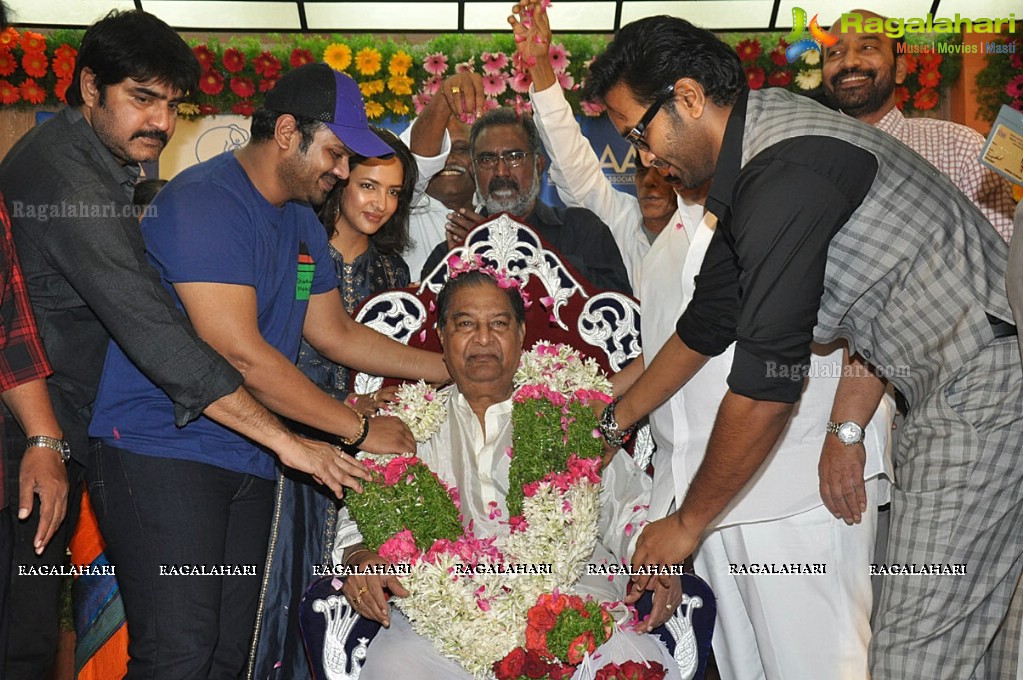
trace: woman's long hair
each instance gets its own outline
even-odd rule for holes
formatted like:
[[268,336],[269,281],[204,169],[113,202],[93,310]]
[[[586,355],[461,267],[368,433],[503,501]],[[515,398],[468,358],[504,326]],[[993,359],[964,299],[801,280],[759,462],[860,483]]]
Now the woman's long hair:
[[[371,125],[373,132],[392,148],[403,168],[403,178],[398,198],[397,207],[390,219],[370,238],[379,252],[388,255],[400,255],[408,249],[411,244],[408,225],[414,190],[418,176],[417,166],[409,149],[398,137],[388,130]],[[341,204],[348,181],[339,182],[329,194],[318,215],[326,230],[328,239],[333,238],[337,231],[335,224],[341,212]],[[365,156],[352,156],[349,166],[353,169],[367,160]]]

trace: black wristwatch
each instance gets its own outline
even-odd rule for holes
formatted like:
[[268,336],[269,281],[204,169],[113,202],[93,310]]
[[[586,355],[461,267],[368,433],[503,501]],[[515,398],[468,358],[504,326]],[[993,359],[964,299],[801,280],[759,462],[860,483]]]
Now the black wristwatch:
[[26,448],[41,447],[52,449],[60,454],[62,462],[66,465],[71,459],[71,453],[69,445],[65,440],[43,435],[35,435],[27,438],[26,443]]

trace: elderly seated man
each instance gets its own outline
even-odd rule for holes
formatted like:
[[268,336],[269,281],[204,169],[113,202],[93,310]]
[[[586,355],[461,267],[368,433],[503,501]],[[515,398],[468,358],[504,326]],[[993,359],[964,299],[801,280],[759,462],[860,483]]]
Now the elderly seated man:
[[[500,288],[492,275],[474,269],[449,280],[438,295],[438,330],[447,367],[454,381],[448,397],[448,416],[436,435],[418,447],[418,455],[445,483],[458,485],[464,522],[472,521],[476,535],[507,535],[508,528],[492,509],[494,500],[506,518],[510,460],[506,453],[512,442],[512,409],[513,377],[519,364],[525,332],[525,308],[517,288]],[[361,616],[380,621],[385,627],[373,640],[360,678],[471,678],[458,664],[441,656],[430,641],[416,634],[402,612],[390,609],[389,596],[402,597],[408,594],[398,577],[356,574],[347,577],[342,591]],[[619,564],[632,553],[632,539],[638,533],[626,530],[628,524],[638,527],[645,517],[650,490],[650,478],[621,451],[602,472],[601,513],[597,544],[589,562]],[[600,601],[624,601],[628,576],[583,575],[576,585],[576,591]],[[677,576],[654,595],[653,616],[641,627],[644,632],[665,622],[682,600],[681,584]],[[335,559],[360,570],[385,561],[360,542],[335,551]],[[643,657],[671,665],[665,649],[650,636],[636,636]],[[346,527],[339,527],[339,536],[346,535]],[[678,677],[676,669],[668,677]]]

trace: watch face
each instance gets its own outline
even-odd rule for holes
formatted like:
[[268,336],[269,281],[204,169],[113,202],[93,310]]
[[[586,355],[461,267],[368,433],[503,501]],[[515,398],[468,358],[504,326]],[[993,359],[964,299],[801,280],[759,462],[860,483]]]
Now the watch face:
[[846,422],[839,426],[837,433],[839,440],[846,444],[855,444],[862,440],[862,429],[857,424],[850,422]]

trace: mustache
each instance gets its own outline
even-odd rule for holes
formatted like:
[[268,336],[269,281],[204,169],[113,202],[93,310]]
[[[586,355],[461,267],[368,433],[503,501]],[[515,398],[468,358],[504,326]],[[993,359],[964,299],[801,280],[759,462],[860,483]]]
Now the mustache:
[[169,142],[169,137],[167,133],[161,130],[154,129],[152,130],[141,130],[132,134],[129,140],[130,141],[137,138],[142,138],[144,137],[156,139],[160,141],[165,145]]
[[506,177],[495,177],[488,183],[488,193],[492,193],[501,189],[512,189],[519,193],[521,190],[519,184],[513,179]]
[[865,70],[859,69],[853,69],[845,69],[832,76],[829,82],[834,87],[836,87],[841,79],[850,75],[860,75],[868,77],[873,80],[876,79],[877,71],[872,69]]

